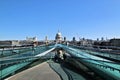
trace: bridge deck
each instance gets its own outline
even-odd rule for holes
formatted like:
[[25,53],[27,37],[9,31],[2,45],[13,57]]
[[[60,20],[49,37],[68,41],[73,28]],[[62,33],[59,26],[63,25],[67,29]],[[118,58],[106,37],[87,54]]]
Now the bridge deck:
[[45,62],[43,63],[31,68],[17,74],[6,79],[4,80],[61,80],[61,79],[57,73],[52,70],[47,62]]

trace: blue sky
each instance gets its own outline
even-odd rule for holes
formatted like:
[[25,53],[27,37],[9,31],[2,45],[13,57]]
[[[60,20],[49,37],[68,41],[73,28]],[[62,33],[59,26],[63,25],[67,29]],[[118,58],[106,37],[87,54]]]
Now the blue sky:
[[120,0],[0,0],[0,40],[6,40],[10,39],[12,40],[17,39],[15,40],[19,39],[21,40],[26,38],[26,36],[32,37],[34,36],[38,37],[39,40],[45,39],[45,36],[48,36],[48,39],[54,39],[55,35],[58,31],[58,28],[62,34],[62,35],[68,37],[66,38],[70,40],[75,36],[77,40],[79,36],[81,38],[83,37],[91,39],[94,39],[103,37],[112,38],[117,37],[115,38],[120,38]]

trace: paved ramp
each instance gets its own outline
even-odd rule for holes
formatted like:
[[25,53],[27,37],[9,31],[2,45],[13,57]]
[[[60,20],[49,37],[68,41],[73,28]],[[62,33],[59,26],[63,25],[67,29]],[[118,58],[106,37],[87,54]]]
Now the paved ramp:
[[47,62],[45,62],[43,63],[31,68],[17,74],[6,79],[4,80],[61,80],[61,79],[57,73],[52,70]]

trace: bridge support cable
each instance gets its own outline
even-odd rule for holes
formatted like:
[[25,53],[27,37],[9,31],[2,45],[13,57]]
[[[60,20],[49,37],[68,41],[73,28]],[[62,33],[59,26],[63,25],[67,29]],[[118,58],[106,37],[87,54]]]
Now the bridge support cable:
[[53,48],[46,51],[35,56],[33,57],[41,57],[54,50],[55,48],[54,46]]
[[[55,47],[54,47],[52,48],[51,48],[43,52],[36,55],[30,56],[22,56],[15,58],[5,58],[7,59],[3,58],[5,59],[0,59],[0,69],[1,67],[0,74],[0,79],[2,79],[7,76],[11,74],[12,73],[13,73],[18,70],[29,64],[33,61],[42,57],[43,56],[44,56],[55,49]],[[8,66],[4,68],[3,67],[3,66]],[[17,67],[16,69],[16,65],[17,66],[19,67]],[[21,65],[19,66],[18,65]]]
[[[119,73],[120,75],[120,65],[118,64],[116,64],[109,60],[95,56],[89,54],[81,51],[77,49],[69,47],[63,45],[62,47],[66,50],[65,51],[69,53],[70,55],[71,53],[71,56],[75,58],[76,56],[77,58],[75,59],[79,59],[79,61],[83,63],[90,68],[95,72],[99,74],[101,74],[99,75],[105,78],[105,79],[114,80],[119,80],[120,78]],[[107,74],[106,75],[106,76],[103,75]]]

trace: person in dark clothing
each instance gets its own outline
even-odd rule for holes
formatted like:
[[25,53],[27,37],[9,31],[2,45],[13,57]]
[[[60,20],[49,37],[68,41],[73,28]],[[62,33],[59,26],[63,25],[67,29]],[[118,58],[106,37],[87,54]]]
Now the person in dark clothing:
[[65,61],[67,57],[65,53],[63,54],[63,58]]
[[54,60],[57,61],[57,55],[55,53]]

